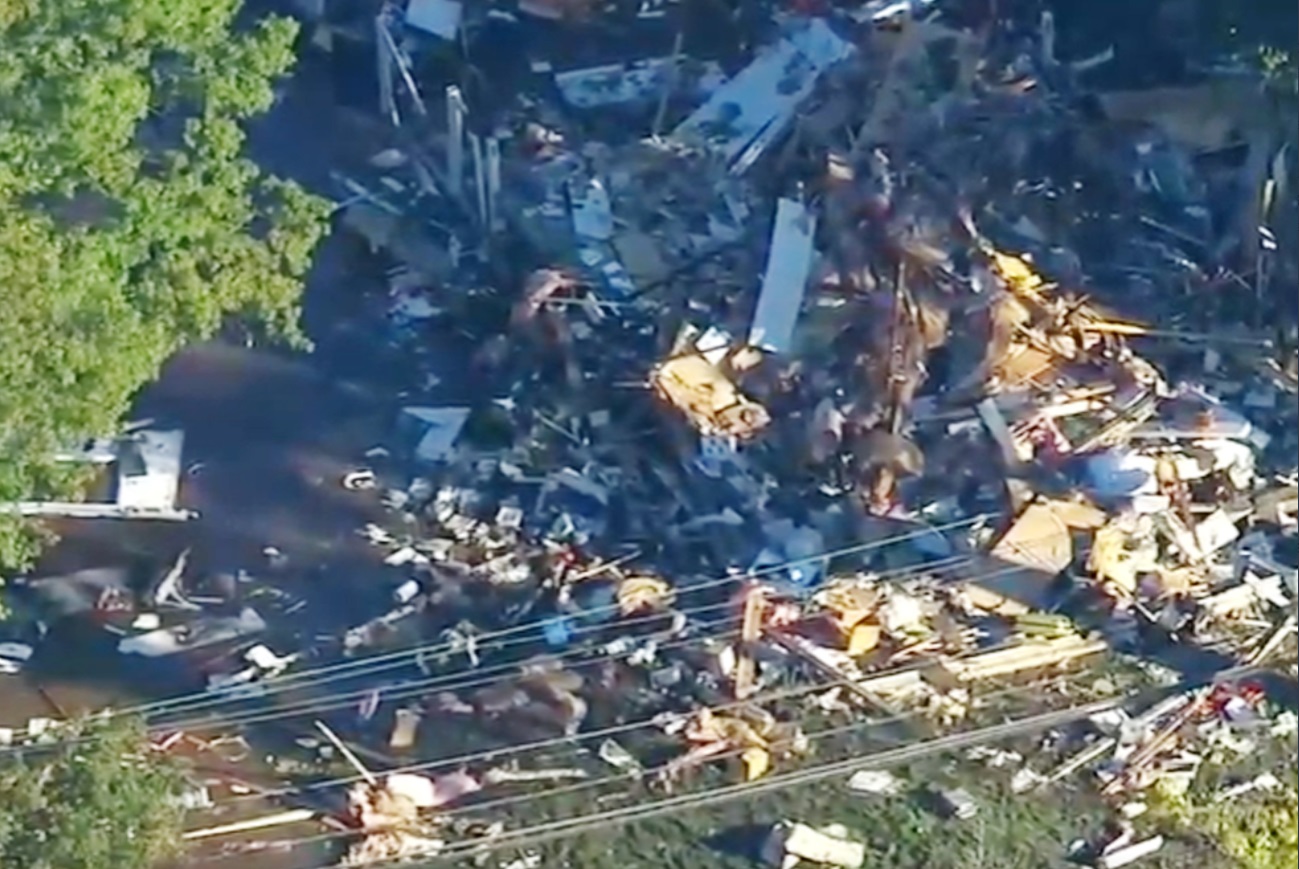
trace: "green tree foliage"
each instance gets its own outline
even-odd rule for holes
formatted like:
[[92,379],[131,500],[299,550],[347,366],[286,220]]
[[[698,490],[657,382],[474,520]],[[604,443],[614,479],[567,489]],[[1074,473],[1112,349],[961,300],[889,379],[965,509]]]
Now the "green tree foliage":
[[[243,155],[243,122],[273,104],[273,83],[292,65],[296,24],[285,18],[269,18],[249,27],[235,26],[242,0],[0,0],[0,392],[0,501],[68,496],[79,481],[74,470],[52,466],[46,457],[54,446],[113,431],[136,391],[155,377],[163,361],[181,345],[211,336],[231,315],[263,323],[278,335],[295,340],[301,280],[325,224],[326,205],[294,185],[263,176]],[[32,554],[31,533],[6,520],[0,523],[0,565],[13,566]]]
[[172,764],[148,752],[140,723],[123,720],[83,726],[84,734],[94,738],[60,747],[54,754],[29,763],[20,760],[0,772],[0,866],[33,869],[145,869],[178,851],[183,811],[176,800],[183,791],[184,779]]
[[1207,821],[1211,832],[1226,852],[1238,861],[1241,869],[1290,869],[1299,864],[1299,802],[1294,793],[1269,797],[1252,803],[1234,803],[1207,813]]
[[[1249,757],[1223,765],[1224,756],[1213,754],[1189,793],[1179,793],[1167,779],[1160,779],[1148,794],[1153,814],[1168,830],[1207,837],[1225,857],[1232,869],[1288,869],[1299,864],[1299,772],[1293,765],[1295,745],[1292,737],[1282,737],[1263,743]],[[1266,771],[1271,772],[1279,780],[1276,788],[1258,790],[1226,800],[1218,799],[1216,795],[1229,785]]]

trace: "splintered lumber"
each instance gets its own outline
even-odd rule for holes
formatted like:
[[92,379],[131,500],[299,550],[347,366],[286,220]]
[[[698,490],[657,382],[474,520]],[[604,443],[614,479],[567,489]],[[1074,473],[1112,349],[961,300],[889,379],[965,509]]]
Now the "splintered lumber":
[[[840,653],[822,648],[799,636],[773,632],[770,637],[785,650],[807,662],[833,682],[876,708],[896,716],[900,711],[882,695],[887,694],[909,694],[925,689],[919,671],[905,671],[866,677],[857,670],[855,662]],[[836,659],[842,661],[842,667],[836,664]]]
[[258,830],[312,820],[318,813],[310,809],[293,809],[212,827],[189,831],[182,834],[183,840],[190,841]]
[[742,700],[751,694],[754,687],[756,672],[756,662],[754,658],[754,646],[761,637],[763,614],[765,610],[765,601],[762,592],[755,588],[746,595],[742,623],[740,656],[736,665],[734,691],[737,700]]
[[959,659],[944,660],[934,666],[942,676],[960,682],[966,682],[995,678],[1030,670],[1057,667],[1084,658],[1103,653],[1108,648],[1103,638],[1088,639],[1075,634],[1041,641],[1028,642]]
[[322,722],[316,721],[315,726],[335,747],[348,763],[352,765],[369,785],[378,786],[378,780],[370,770],[363,764],[352,750],[326,725]]

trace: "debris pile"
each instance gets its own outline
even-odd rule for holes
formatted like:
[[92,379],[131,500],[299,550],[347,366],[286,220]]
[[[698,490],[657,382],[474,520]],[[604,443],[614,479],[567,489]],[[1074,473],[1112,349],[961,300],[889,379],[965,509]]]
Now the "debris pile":
[[436,854],[444,845],[444,841],[424,835],[419,815],[420,810],[434,808],[449,800],[439,799],[432,782],[418,776],[391,776],[383,784],[359,783],[348,792],[348,811],[365,834],[361,840],[350,848],[342,865],[361,866],[382,862]]
[[[428,311],[501,298],[496,329],[459,318],[482,342],[473,373],[495,397],[454,412],[460,442],[377,473],[401,532],[380,542],[418,585],[420,597],[385,616],[418,619],[430,630],[468,637],[539,623],[540,642],[561,656],[597,648],[610,656],[597,679],[576,676],[545,697],[516,682],[500,710],[535,704],[565,710],[551,719],[565,734],[579,733],[609,684],[628,684],[679,740],[680,754],[659,770],[664,785],[708,760],[739,758],[742,779],[755,780],[802,740],[795,711],[715,707],[727,695],[741,701],[798,675],[826,684],[818,709],[919,708],[948,725],[972,712],[971,685],[1074,667],[1115,652],[1158,657],[1173,649],[1246,650],[1272,629],[1295,599],[1295,386],[1285,330],[1246,309],[1276,303],[1259,265],[1276,254],[1265,242],[1287,157],[1251,89],[1226,80],[1157,91],[1092,91],[1089,65],[1058,62],[1049,20],[972,27],[956,15],[919,18],[869,5],[851,15],[775,16],[775,37],[728,79],[701,57],[555,74],[561,105],[532,90],[493,110],[491,151],[471,173],[463,156],[483,146],[460,131],[467,110],[452,92],[446,151],[410,153],[408,161],[447,166],[440,194],[465,202],[470,221],[454,231],[460,266],[425,284]],[[520,250],[528,267],[502,275],[483,297],[472,250]],[[394,313],[413,342],[438,327],[409,323],[410,283],[400,278]],[[615,742],[605,761],[638,775],[650,762]],[[481,713],[483,701],[441,697],[441,710]],[[601,136],[600,109],[624,119],[620,134]],[[1209,123],[1188,123],[1190,107],[1212,106]],[[740,635],[715,636],[720,614]]]
[[[1294,633],[1299,407],[1287,278],[1270,224],[1285,197],[1290,159],[1253,82],[1236,75],[1156,90],[1101,90],[1089,80],[1107,59],[1058,60],[1052,20],[990,19],[957,3],[790,4],[804,11],[770,10],[768,34],[739,63],[675,41],[669,53],[559,69],[536,39],[523,82],[490,67],[478,36],[499,25],[590,36],[612,11],[597,3],[529,2],[505,18],[461,3],[384,3],[375,34],[384,116],[403,132],[359,171],[340,172],[342,226],[361,234],[390,267],[383,307],[392,342],[417,370],[388,442],[340,481],[347,497],[386,508],[388,518],[362,529],[392,578],[381,605],[357,614],[349,630],[282,657],[263,644],[212,681],[213,690],[268,683],[309,655],[359,664],[414,649],[407,672],[366,683],[358,742],[390,715],[384,751],[449,753],[433,740],[466,730],[563,741],[602,731],[597,757],[625,785],[680,789],[706,765],[732,760],[746,783],[813,752],[812,721],[912,714],[925,727],[955,727],[993,702],[983,686],[1013,684],[1120,655],[1177,668],[1180,679],[1201,679],[1234,664],[1263,665]],[[1104,759],[1102,790],[1130,791],[1191,765],[1174,738],[1195,727],[1224,742],[1256,715],[1257,697],[1203,689],[1135,718],[1096,719],[1097,739],[1055,774],[1019,771],[1015,790],[1026,790]],[[586,772],[500,768],[455,779],[394,776],[355,784],[348,796],[356,865],[442,848],[422,814],[482,790]],[[864,848],[833,831],[782,823],[763,847],[770,865],[863,865]],[[455,44],[483,66],[454,83],[433,80],[419,60]],[[222,642],[274,630],[253,608],[204,619]],[[160,655],[199,641],[160,627],[122,640],[120,651]],[[1102,844],[1097,865],[1122,865],[1161,846],[1126,836]],[[450,373],[428,351],[451,332],[474,343],[473,355]],[[473,401],[451,406],[437,398],[449,376],[472,384]],[[978,811],[969,793],[936,794],[954,818]],[[891,792],[891,780],[857,776],[854,790]],[[642,11],[631,28],[676,18]]]

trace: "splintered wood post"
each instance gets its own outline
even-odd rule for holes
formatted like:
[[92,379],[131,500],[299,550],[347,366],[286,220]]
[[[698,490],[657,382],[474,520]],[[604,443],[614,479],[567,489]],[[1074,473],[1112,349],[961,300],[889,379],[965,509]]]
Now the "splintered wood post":
[[184,832],[181,838],[186,841],[193,841],[239,833],[263,830],[271,827],[303,822],[315,819],[318,813],[311,809],[292,809],[272,814],[207,828]]
[[380,107],[393,126],[400,126],[400,116],[397,110],[393,85],[393,60],[389,53],[389,46],[383,35],[386,31],[385,13],[381,12],[375,19],[376,69],[376,74],[378,82]]
[[420,115],[428,116],[428,109],[411,69],[408,58],[393,36],[390,26],[393,22],[389,11],[385,9],[376,20],[376,27],[378,38],[378,50],[381,57],[386,57],[387,61],[381,61],[381,74],[386,76],[386,85],[383,79],[380,83],[382,97],[392,101],[390,106],[386,106],[385,110],[390,111],[396,125],[400,125],[400,113],[396,105],[392,74],[394,69],[398,73],[414,104]]
[[756,676],[756,666],[753,654],[753,646],[761,637],[762,618],[765,608],[765,598],[760,589],[754,587],[745,596],[741,634],[740,653],[736,664],[735,683],[735,695],[738,700],[744,699],[752,693]]
[[490,216],[488,212],[487,177],[486,157],[482,136],[471,132],[468,136],[470,147],[470,155],[473,161],[476,199],[479,221],[485,232],[490,230]]
[[501,162],[500,139],[494,135],[486,140],[486,221],[488,232],[495,233],[503,228],[503,222],[499,213],[498,204],[501,186]]
[[681,63],[684,44],[684,28],[679,28],[676,34],[669,68],[665,75],[664,88],[659,101],[651,129],[651,139],[657,140],[660,136],[666,117],[670,98],[677,85]]
[[617,568],[624,564],[629,562],[640,556],[642,551],[638,550],[608,562],[600,561],[576,574],[567,578],[567,582],[572,583],[591,578]]
[[464,161],[465,117],[467,113],[467,107],[460,89],[454,85],[449,85],[446,90],[447,126],[447,146],[446,153],[447,161],[446,174],[454,196],[460,197],[463,191]]
[[378,780],[368,768],[364,766],[352,750],[326,725],[322,722],[317,720],[315,726],[335,747],[341,754],[371,786],[378,786]]
[[904,353],[902,345],[904,320],[907,310],[906,271],[905,261],[900,261],[895,278],[893,300],[892,322],[890,327],[888,373],[888,429],[891,434],[898,435],[902,428],[902,416],[901,383],[905,377],[902,367]]
[[[903,328],[908,309],[906,287],[906,268],[903,260],[898,266],[895,277],[888,345],[885,391],[886,397],[886,412],[885,427],[889,433],[896,436],[902,431],[903,416],[902,385],[907,375],[902,371],[903,355]],[[885,512],[893,501],[897,480],[894,469],[885,463],[873,470],[867,497],[868,507],[872,512]]]
[[874,708],[882,711],[895,718],[903,718],[900,707],[887,701],[879,694],[869,689],[825,661],[810,653],[806,647],[797,642],[792,641],[779,631],[772,631],[771,636],[773,641],[786,651],[808,664],[815,670],[825,676],[834,684],[846,690],[865,701]]

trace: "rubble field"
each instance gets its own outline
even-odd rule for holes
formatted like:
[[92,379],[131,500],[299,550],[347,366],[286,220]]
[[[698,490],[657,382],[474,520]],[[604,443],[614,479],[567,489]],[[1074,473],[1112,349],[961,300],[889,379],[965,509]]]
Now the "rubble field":
[[[1251,67],[1206,62],[1156,86],[1110,74],[1125,58],[1111,46],[1080,56],[1051,13],[1021,3],[905,2],[753,4],[758,20],[708,18],[711,3],[644,3],[633,11],[580,0],[491,5],[412,0],[307,19],[313,46],[377,57],[384,146],[338,173],[338,231],[363,239],[383,268],[371,309],[411,388],[394,397],[391,431],[338,480],[335,494],[381,518],[355,530],[381,566],[334,631],[296,553],[269,543],[263,562],[220,575],[180,558],[137,595],[103,573],[31,578],[31,593],[61,614],[108,625],[120,656],[179,668],[195,692],[142,707],[162,750],[228,765],[205,779],[192,835],[204,857],[233,862],[269,850],[310,869],[322,846],[343,867],[426,859],[523,869],[557,866],[1183,867],[1244,861],[1231,813],[1295,802],[1296,599],[1299,591],[1299,371],[1296,367],[1295,146],[1274,90]],[[161,444],[147,503],[202,535],[202,519],[176,504],[182,433],[149,431],[95,453],[130,482],[140,445]],[[9,741],[58,739],[60,722],[43,722]],[[734,39],[702,39],[703,22],[721,20]],[[503,33],[520,36],[520,56],[501,58]],[[439,347],[471,347],[450,367]],[[468,401],[442,401],[448,379]]]

